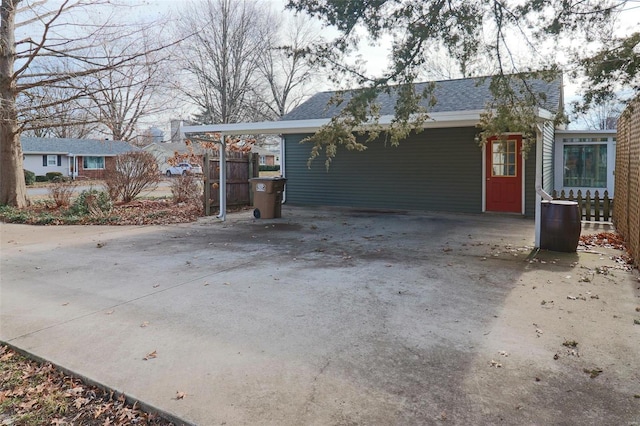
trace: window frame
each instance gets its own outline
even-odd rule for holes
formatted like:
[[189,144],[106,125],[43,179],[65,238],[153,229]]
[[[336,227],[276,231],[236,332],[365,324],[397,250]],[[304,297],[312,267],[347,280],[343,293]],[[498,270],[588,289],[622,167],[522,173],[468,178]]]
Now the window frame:
[[[84,171],[85,170],[104,170],[106,165],[106,161],[104,156],[83,156],[82,163]],[[89,159],[101,159],[102,167],[95,167],[89,166],[88,158]]]
[[[491,142],[491,177],[504,178],[518,178],[518,162],[517,147],[518,141],[515,139],[508,139],[504,140],[495,140]],[[506,146],[506,151],[502,152],[496,152],[495,147],[501,145]],[[503,162],[496,162],[496,155],[502,156]],[[496,174],[496,166],[503,170],[503,174]],[[513,146],[513,150],[508,149]],[[510,160],[512,156],[513,161]]]

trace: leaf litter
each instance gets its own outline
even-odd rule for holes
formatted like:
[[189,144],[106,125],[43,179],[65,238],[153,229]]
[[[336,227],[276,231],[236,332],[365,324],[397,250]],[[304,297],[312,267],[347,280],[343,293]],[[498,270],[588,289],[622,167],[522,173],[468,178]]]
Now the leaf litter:
[[0,414],[1,424],[14,425],[38,425],[42,424],[63,425],[156,425],[169,426],[174,424],[153,413],[149,413],[141,409],[136,402],[129,404],[124,395],[117,395],[112,392],[84,384],[81,380],[62,373],[49,363],[40,363],[27,359],[4,345],[0,345]]

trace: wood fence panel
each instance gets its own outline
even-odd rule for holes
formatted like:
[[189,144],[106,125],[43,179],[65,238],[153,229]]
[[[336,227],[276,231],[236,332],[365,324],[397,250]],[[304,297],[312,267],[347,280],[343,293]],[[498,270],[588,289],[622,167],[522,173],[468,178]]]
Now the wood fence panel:
[[615,170],[616,176],[615,182],[616,202],[618,207],[614,212],[614,223],[618,232],[624,237],[630,253],[635,260],[636,266],[640,266],[640,96],[630,103],[622,114],[618,122],[616,142],[616,166]]
[[[249,179],[253,177],[258,177],[259,169],[259,158],[257,154],[234,152],[226,152],[226,194],[228,206],[236,206],[251,205],[250,183]],[[211,209],[220,205],[219,195],[220,175],[220,157],[209,158],[205,173],[205,214],[210,215]]]
[[590,221],[602,221],[609,222],[612,216],[614,200],[609,198],[608,191],[605,190],[604,194],[601,197],[598,190],[592,195],[590,191],[586,191],[584,195],[580,189],[575,195],[572,189],[567,195],[564,190],[559,193],[554,190],[551,196],[555,199],[571,201],[575,201],[578,203],[581,214],[581,220]]

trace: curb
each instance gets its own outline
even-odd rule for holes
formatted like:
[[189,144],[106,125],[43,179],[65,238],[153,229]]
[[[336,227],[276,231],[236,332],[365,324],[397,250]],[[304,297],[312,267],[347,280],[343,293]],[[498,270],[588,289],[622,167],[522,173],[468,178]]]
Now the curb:
[[1,344],[13,350],[23,356],[33,361],[43,364],[47,362],[66,375],[80,380],[87,385],[96,387],[106,392],[111,393],[118,398],[123,396],[126,402],[133,405],[134,403],[148,413],[156,415],[178,426],[198,426],[194,423],[188,422],[164,410],[158,408],[154,406],[116,389],[109,387],[90,378],[38,356],[7,342],[0,340]]

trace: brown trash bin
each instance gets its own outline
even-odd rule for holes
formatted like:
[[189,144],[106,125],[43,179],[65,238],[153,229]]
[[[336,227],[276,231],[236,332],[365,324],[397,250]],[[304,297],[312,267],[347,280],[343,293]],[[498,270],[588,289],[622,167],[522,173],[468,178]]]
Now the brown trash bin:
[[277,177],[271,178],[254,178],[250,179],[253,195],[254,217],[266,219],[281,218],[281,206],[283,199],[283,194],[287,178]]

